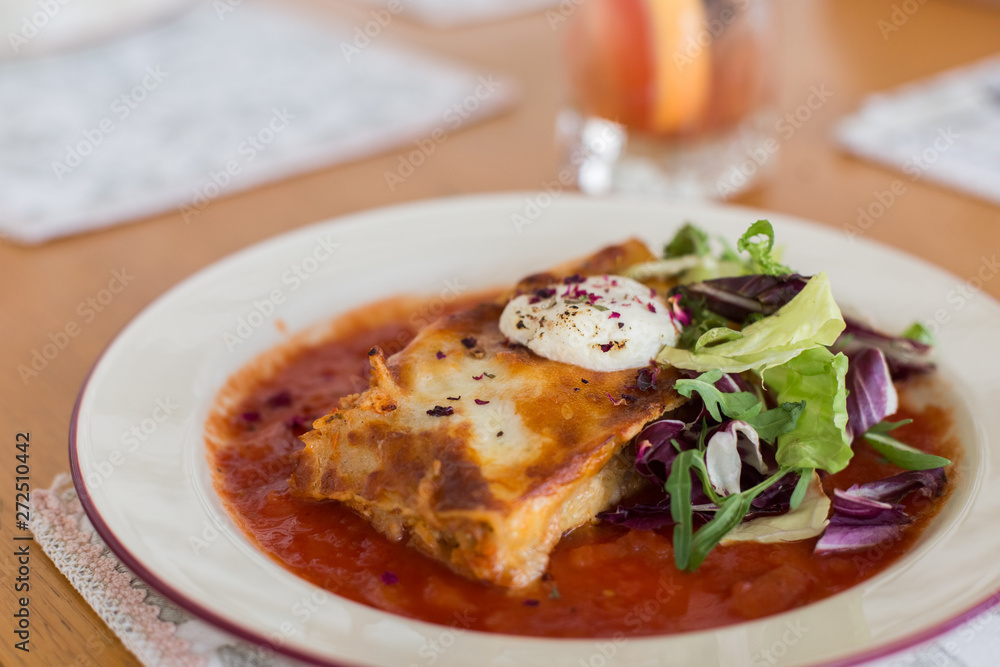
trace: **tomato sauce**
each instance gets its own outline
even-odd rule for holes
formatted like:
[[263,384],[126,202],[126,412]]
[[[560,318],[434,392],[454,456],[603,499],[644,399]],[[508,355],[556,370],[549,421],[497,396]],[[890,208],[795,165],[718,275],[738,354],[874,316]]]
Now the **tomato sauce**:
[[[282,353],[280,362],[247,368],[238,392],[242,399],[210,419],[209,428],[219,434],[210,450],[216,487],[231,515],[252,541],[284,567],[330,592],[385,611],[432,622],[491,632],[556,637],[593,637],[657,635],[717,627],[796,608],[840,592],[882,571],[907,551],[953,489],[952,479],[943,497],[933,501],[909,499],[903,503],[916,520],[906,526],[899,540],[847,555],[813,556],[816,539],[784,544],[745,543],[716,548],[695,573],[676,571],[669,530],[638,531],[605,524],[582,527],[564,536],[553,552],[545,577],[526,589],[511,591],[467,580],[400,542],[390,542],[351,510],[335,502],[311,502],[291,496],[287,483],[294,467],[289,455],[303,447],[296,437],[306,431],[313,420],[334,408],[339,398],[367,387],[368,350],[377,343],[390,352],[400,349],[426,318],[428,303],[376,308],[386,314],[341,319],[338,333],[329,340]],[[951,416],[942,408],[931,406],[916,410],[903,408],[893,419],[914,418],[914,424],[900,428],[893,436],[924,450],[956,460],[960,454],[957,442],[949,435]],[[901,472],[863,442],[858,442],[849,468],[824,480],[827,491]]]

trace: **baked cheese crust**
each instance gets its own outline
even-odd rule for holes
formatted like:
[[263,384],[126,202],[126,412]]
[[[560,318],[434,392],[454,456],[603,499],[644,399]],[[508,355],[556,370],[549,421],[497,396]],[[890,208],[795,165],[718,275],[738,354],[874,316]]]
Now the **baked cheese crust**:
[[[543,358],[524,347],[509,343],[497,327],[504,303],[486,303],[444,317],[421,331],[407,347],[387,360],[377,347],[370,354],[372,376],[369,390],[342,399],[339,408],[314,422],[312,431],[302,436],[306,448],[299,453],[291,484],[293,492],[306,498],[339,500],[354,508],[390,539],[408,539],[411,545],[465,576],[505,587],[523,587],[544,574],[550,552],[564,532],[590,521],[595,514],[614,505],[640,483],[624,447],[647,423],[684,402],[672,388],[677,377],[672,370],[661,371],[654,388],[638,389],[637,370],[597,372]],[[527,279],[518,288],[527,289],[573,273],[611,273],[652,257],[638,241],[606,249],[580,263]]]

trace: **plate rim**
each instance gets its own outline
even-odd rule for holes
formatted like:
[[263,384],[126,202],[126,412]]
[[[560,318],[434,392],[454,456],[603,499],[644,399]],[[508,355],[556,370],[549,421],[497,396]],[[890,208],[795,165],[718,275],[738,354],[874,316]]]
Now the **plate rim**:
[[[179,591],[143,563],[117,536],[101,515],[88,490],[78,451],[80,410],[95,372],[112,350],[134,325],[150,311],[193,283],[279,241],[289,242],[298,235],[305,237],[336,224],[365,225],[368,218],[390,216],[405,212],[465,205],[497,206],[520,199],[546,195],[545,191],[512,191],[438,197],[368,208],[328,218],[267,237],[219,257],[173,285],[146,305],[126,322],[107,343],[87,373],[77,395],[71,415],[68,443],[71,476],[81,505],[95,530],[109,548],[135,575],[159,593],[196,617],[247,642],[316,667],[366,667],[361,663],[312,654],[285,643],[277,644],[268,640],[266,636],[225,617]],[[997,588],[963,611],[930,627],[907,634],[886,644],[843,657],[806,663],[814,667],[852,667],[915,647],[940,636],[1000,604],[1000,588]],[[748,206],[696,201],[690,207],[723,212],[741,212],[766,218],[771,216],[798,226],[830,232],[832,227],[795,215]],[[684,202],[629,196],[604,197],[597,199],[574,193],[563,193],[559,199],[584,204],[595,201],[668,207],[685,206]],[[962,279],[928,260],[875,239],[864,239],[864,243],[902,259],[920,264],[922,269],[937,274],[938,278]],[[512,637],[521,640],[558,641],[575,641],[570,639],[534,637],[468,630],[485,637]],[[407,621],[443,628],[448,627],[403,616]],[[652,635],[634,638],[651,641],[672,635]],[[987,300],[1000,305],[990,294],[982,293]],[[395,619],[399,615],[375,609]],[[700,632],[711,633],[721,628],[711,628]],[[587,641],[601,638],[578,638]]]

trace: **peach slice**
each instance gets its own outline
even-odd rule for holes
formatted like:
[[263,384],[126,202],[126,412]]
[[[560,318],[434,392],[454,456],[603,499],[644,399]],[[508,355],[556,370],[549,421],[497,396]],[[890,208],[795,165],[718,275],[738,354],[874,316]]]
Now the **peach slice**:
[[648,20],[643,0],[587,0],[578,10],[578,14],[569,26],[566,45],[571,81],[577,102],[583,112],[612,120],[634,128],[646,127],[650,113],[652,100],[651,84],[653,80],[652,46],[648,29]]
[[712,68],[711,45],[703,46],[698,37],[706,30],[706,19],[703,0],[646,0],[652,34],[655,79],[652,110],[647,129],[658,134],[671,134],[696,125],[705,112],[710,93]]
[[578,15],[569,27],[566,45],[571,81],[578,104],[584,112],[616,121],[636,130],[658,134],[674,134],[696,127],[707,106],[711,83],[711,45],[700,45],[698,39],[705,26],[704,0],[589,0],[578,9]]

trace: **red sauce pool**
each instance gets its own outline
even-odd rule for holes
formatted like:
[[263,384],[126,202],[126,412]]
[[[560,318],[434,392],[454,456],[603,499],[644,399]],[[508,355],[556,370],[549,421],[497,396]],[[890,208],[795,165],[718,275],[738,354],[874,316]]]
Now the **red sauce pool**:
[[[337,335],[320,345],[284,349],[276,362],[258,363],[236,375],[229,388],[243,399],[209,421],[209,430],[217,433],[211,455],[217,489],[234,520],[260,548],[287,569],[330,592],[386,611],[431,622],[493,632],[556,637],[592,637],[656,635],[717,627],[797,608],[849,588],[887,568],[909,548],[951,492],[953,482],[938,501],[909,500],[908,511],[917,517],[897,541],[853,554],[816,557],[812,553],[816,539],[786,544],[741,544],[716,548],[695,573],[675,570],[669,529],[661,532],[632,531],[609,525],[584,526],[565,536],[552,553],[548,574],[529,588],[513,592],[464,579],[404,545],[390,542],[352,511],[336,503],[303,501],[290,495],[287,482],[293,468],[289,455],[303,446],[296,438],[317,418],[336,406],[338,398],[367,387],[368,350],[377,343],[390,352],[400,349],[426,319],[432,304],[399,301],[384,303],[340,320]],[[911,445],[958,461],[958,443],[948,435],[952,419],[945,410],[931,405],[919,411],[903,408],[893,419],[914,418],[914,422],[893,434]],[[858,442],[849,468],[824,480],[828,490],[900,472],[864,443]]]

